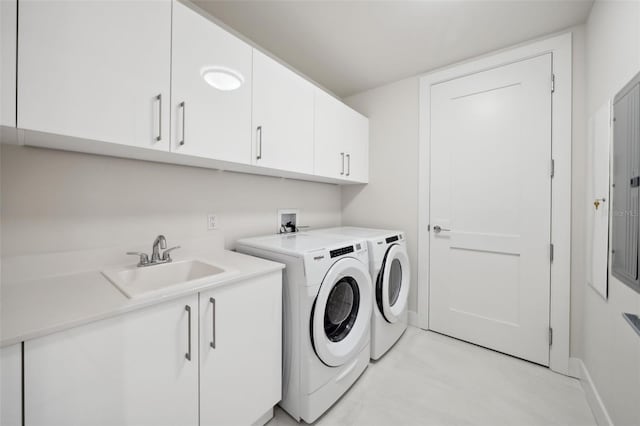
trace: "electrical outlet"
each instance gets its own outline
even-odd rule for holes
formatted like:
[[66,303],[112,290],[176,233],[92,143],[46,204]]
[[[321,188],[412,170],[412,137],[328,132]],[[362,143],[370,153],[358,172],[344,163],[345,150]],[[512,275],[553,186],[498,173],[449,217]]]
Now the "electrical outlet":
[[217,229],[217,218],[215,214],[208,214],[207,219],[207,224],[208,230],[213,230]]

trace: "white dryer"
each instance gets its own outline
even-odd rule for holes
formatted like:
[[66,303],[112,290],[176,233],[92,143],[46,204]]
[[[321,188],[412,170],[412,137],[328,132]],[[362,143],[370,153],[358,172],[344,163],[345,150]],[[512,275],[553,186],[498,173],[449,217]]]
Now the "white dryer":
[[309,231],[316,234],[340,236],[344,238],[358,238],[365,239],[368,245],[370,273],[374,287],[374,294],[375,298],[371,326],[371,358],[377,360],[389,350],[402,335],[407,328],[408,316],[408,297],[410,285],[410,268],[404,232],[398,231],[351,227],[338,227],[332,228]]
[[303,233],[296,233],[244,239],[237,241],[237,251],[286,264],[283,282],[283,394],[280,406],[298,421],[313,422],[343,395],[365,370],[369,362],[370,344],[370,321],[373,303],[373,288],[368,267],[369,260],[367,244],[361,239]]

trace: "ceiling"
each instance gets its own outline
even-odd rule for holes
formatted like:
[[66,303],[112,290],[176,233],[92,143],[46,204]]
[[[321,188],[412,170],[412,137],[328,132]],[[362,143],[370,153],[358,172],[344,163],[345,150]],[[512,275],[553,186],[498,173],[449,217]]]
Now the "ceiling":
[[220,20],[339,96],[343,97],[541,36],[585,22],[594,0],[518,0],[486,1],[481,0],[401,1],[230,1],[196,0],[197,4]]

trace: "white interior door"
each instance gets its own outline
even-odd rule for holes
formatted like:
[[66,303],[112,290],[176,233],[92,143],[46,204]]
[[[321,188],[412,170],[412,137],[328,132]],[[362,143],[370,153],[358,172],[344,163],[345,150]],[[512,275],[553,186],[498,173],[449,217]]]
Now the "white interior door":
[[551,176],[551,53],[435,85],[431,89],[431,138],[430,329],[544,365],[549,363],[549,339]]

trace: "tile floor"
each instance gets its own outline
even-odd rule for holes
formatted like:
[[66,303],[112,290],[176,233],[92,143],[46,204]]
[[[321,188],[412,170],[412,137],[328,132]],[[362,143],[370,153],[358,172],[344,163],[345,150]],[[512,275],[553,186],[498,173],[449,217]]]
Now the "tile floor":
[[[379,361],[371,364],[358,381],[316,424],[321,425],[427,425],[536,426],[559,425],[591,426],[596,424],[578,380],[559,375],[546,368],[434,333],[410,327],[396,346]],[[274,417],[268,426],[293,425],[298,424],[278,407]]]

